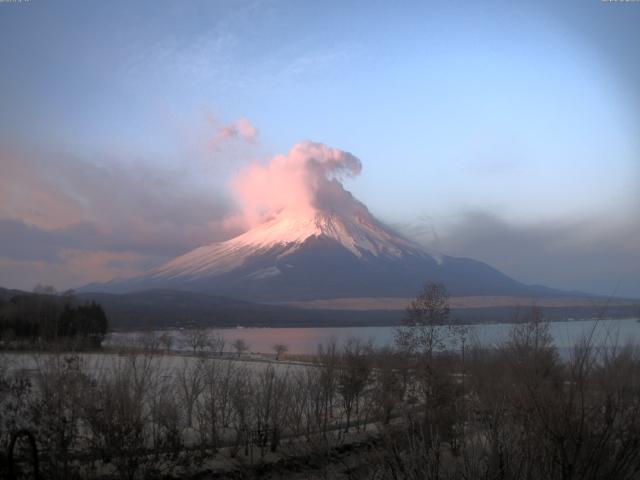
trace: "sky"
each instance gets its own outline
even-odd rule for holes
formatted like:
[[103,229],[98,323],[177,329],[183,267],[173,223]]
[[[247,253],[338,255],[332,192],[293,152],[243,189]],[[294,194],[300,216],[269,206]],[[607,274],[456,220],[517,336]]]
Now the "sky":
[[381,220],[411,238],[446,254],[480,259],[525,283],[640,299],[640,2],[587,0],[558,2],[543,1],[429,2],[186,1],[84,2],[32,0],[0,3],[0,286],[29,289],[41,282],[63,289],[141,272],[204,243],[228,239],[248,227],[235,219],[243,207],[233,185],[253,165],[265,165],[306,140],[351,154],[362,167],[343,184]]

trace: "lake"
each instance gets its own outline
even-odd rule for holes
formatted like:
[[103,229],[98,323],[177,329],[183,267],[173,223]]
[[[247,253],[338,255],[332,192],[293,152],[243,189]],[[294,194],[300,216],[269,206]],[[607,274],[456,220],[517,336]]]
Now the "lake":
[[[393,344],[395,327],[328,327],[326,328],[248,328],[226,329],[206,329],[213,334],[218,333],[224,337],[230,351],[230,344],[237,339],[243,339],[248,344],[250,351],[258,353],[273,353],[272,347],[276,344],[286,344],[290,353],[304,354],[315,353],[318,345],[334,338],[340,343],[352,337],[369,340],[377,347],[381,347]],[[578,320],[555,322],[550,323],[550,330],[557,348],[562,352],[566,352],[581,338],[593,332],[594,345],[608,345],[632,343],[640,344],[640,323],[636,317],[627,319]],[[470,338],[476,338],[479,343],[485,346],[498,345],[506,339],[513,324],[500,323],[469,326]],[[105,345],[115,346],[122,345],[134,345],[143,332],[113,332],[106,337]],[[172,335],[174,348],[178,350],[188,349],[182,330],[168,330],[163,332]]]

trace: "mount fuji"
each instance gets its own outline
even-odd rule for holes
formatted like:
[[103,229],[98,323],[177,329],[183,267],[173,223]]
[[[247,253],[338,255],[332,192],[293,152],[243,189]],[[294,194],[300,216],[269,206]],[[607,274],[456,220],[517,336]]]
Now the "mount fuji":
[[477,322],[480,318],[509,320],[520,305],[543,304],[560,318],[571,316],[594,316],[592,298],[580,292],[565,292],[540,286],[526,285],[479,261],[445,255],[431,250],[403,236],[376,219],[365,205],[344,188],[343,180],[360,175],[362,168],[360,160],[350,153],[319,143],[304,141],[293,146],[287,154],[276,155],[268,162],[254,162],[241,169],[230,182],[231,191],[238,200],[237,216],[229,217],[229,224],[246,226],[244,233],[224,241],[202,245],[138,276],[79,288],[83,298],[104,302],[112,316],[125,325],[162,321],[174,325],[189,319],[206,323],[227,324],[302,325],[393,324],[399,320],[410,299],[415,297],[427,281],[443,283],[451,295],[451,306],[461,316]]
[[524,285],[482,262],[439,254],[405,238],[375,219],[364,205],[351,197],[350,207],[341,211],[318,208],[299,210],[284,209],[265,222],[232,239],[198,247],[140,276],[127,279],[116,279],[106,283],[88,285],[81,290],[123,293],[151,289],[174,289],[228,296],[250,301],[271,302],[363,297],[413,297],[426,281],[442,282],[453,296],[555,296],[564,293],[543,287]]

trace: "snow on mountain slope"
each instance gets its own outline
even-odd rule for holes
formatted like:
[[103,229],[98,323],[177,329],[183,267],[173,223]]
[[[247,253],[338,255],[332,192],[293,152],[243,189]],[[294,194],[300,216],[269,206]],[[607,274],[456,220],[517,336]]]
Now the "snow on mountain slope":
[[[364,207],[349,218],[333,213],[317,211],[311,216],[306,217],[290,215],[285,210],[271,220],[228,241],[206,245],[195,249],[171,261],[151,272],[149,277],[153,279],[170,279],[187,278],[193,280],[204,277],[226,273],[243,265],[247,259],[278,247],[283,249],[277,259],[282,259],[301,248],[305,241],[312,237],[333,239],[357,258],[367,254],[377,257],[429,256],[439,258],[438,254],[430,254],[423,248],[397,235],[379,223]],[[254,278],[265,278],[279,273],[276,267],[268,267],[253,273]]]

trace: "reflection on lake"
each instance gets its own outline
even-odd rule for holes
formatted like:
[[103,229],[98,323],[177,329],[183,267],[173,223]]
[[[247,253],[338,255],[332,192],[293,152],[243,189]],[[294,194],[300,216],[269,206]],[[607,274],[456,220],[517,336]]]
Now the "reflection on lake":
[[[393,344],[395,327],[329,327],[325,328],[252,328],[230,329],[207,329],[212,333],[220,333],[227,342],[227,350],[231,350],[230,344],[237,339],[244,339],[252,352],[271,353],[274,344],[286,344],[290,353],[306,354],[315,352],[319,344],[334,338],[340,343],[351,337],[359,338],[366,341],[371,340],[375,346],[380,347]],[[640,322],[635,318],[609,320],[582,320],[555,322],[550,323],[550,330],[557,348],[561,351],[565,351],[574,345],[577,340],[593,332],[594,345],[607,345],[633,343],[640,343]],[[505,340],[513,324],[484,324],[469,326],[469,339],[476,339],[484,346],[496,345]],[[115,332],[108,335],[105,345],[134,345],[142,332]],[[174,338],[174,348],[185,349],[184,338],[180,330],[169,330],[165,332]]]

